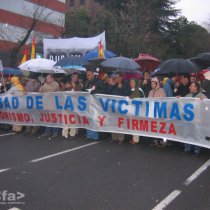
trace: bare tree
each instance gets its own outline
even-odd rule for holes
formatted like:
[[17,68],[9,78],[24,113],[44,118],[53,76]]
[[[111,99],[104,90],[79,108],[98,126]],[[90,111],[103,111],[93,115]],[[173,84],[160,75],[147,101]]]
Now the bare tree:
[[[26,11],[26,16],[31,17],[31,21],[24,21],[24,17],[20,18],[19,22],[20,21],[22,25],[21,28],[25,29],[24,30],[18,31],[18,27],[11,26],[9,30],[7,26],[5,28],[3,27],[1,28],[0,35],[2,40],[13,41],[14,41],[15,38],[17,43],[16,43],[15,47],[11,47],[10,52],[10,56],[9,65],[12,67],[16,67],[18,63],[19,54],[24,45],[26,44],[29,39],[31,34],[34,30],[45,22],[51,23],[50,22],[50,17],[52,13],[51,11],[47,9],[48,1],[50,0],[46,0],[44,6],[38,3],[34,5],[33,9],[29,10],[28,8],[22,8]],[[11,33],[11,30],[16,30],[17,33]],[[16,37],[14,37],[14,34],[16,34]]]

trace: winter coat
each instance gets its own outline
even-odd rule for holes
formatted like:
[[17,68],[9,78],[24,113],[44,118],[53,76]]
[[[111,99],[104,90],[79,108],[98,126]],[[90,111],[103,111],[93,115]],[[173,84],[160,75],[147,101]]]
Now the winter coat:
[[201,92],[196,93],[198,94],[194,94],[190,93],[185,96],[187,97],[198,98],[203,99],[207,99],[207,96]]
[[175,84],[172,79],[168,79],[163,87],[163,88],[165,92],[167,97],[173,97],[174,96],[174,92]]
[[105,85],[103,81],[99,80],[96,78],[92,79],[94,80],[87,80],[84,85],[83,90],[83,91],[87,91],[87,89],[92,89],[90,93],[93,94],[104,94],[105,92]]
[[26,91],[29,92],[39,92],[40,86],[41,86],[39,82],[35,80],[36,81],[29,80],[26,85],[25,88]]
[[158,78],[154,77],[156,78],[152,78],[151,83],[154,82],[156,83],[156,85],[155,89],[150,90],[148,97],[149,99],[150,97],[155,98],[166,97],[166,94],[163,88],[160,87],[160,84]]
[[125,96],[129,96],[131,92],[129,86],[125,83],[123,83],[121,88],[118,87],[118,84],[114,85],[113,87],[112,94],[110,95]]
[[56,92],[60,91],[60,89],[59,84],[55,81],[51,82],[50,84],[46,83],[44,83],[44,85],[40,88],[41,92]]
[[202,83],[201,86],[205,91],[205,94],[209,100],[210,98],[210,80],[205,79]]
[[12,85],[11,87],[7,92],[7,93],[17,95],[22,95],[24,92],[24,88],[20,81],[18,77],[12,77],[11,80]]

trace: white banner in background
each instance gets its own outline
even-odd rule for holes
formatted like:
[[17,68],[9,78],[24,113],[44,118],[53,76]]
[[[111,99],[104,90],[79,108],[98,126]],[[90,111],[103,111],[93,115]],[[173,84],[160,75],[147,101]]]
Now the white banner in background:
[[44,56],[45,58],[53,60],[57,62],[63,58],[71,56],[82,56],[87,52],[98,48],[99,42],[101,41],[105,51],[106,48],[105,33],[104,31],[103,33],[97,36],[88,38],[82,38],[76,37],[64,39],[45,39],[43,40],[44,48]]
[[57,127],[69,127],[86,128],[97,131],[107,132],[122,133],[163,138],[180,142],[184,142],[210,148],[210,99],[201,100],[194,98],[172,98],[152,99],[146,98],[142,99],[138,98],[133,100],[123,97],[96,94],[92,95],[84,92],[59,92],[57,93],[49,93],[41,94],[35,93],[19,96],[4,94],[0,95],[0,123],[27,125],[37,125]]

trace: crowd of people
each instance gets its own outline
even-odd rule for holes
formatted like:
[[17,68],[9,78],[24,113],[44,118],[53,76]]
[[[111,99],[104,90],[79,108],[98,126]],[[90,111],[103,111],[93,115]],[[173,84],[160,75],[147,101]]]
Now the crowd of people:
[[[85,75],[75,72],[70,75],[66,75],[61,78],[56,78],[51,74],[46,75],[44,83],[40,83],[38,76],[35,74],[31,74],[27,77],[19,77],[15,76],[9,77],[5,77],[1,79],[0,94],[12,94],[19,95],[34,92],[40,93],[64,91],[87,91],[93,94],[104,94],[130,97],[130,99],[137,98],[142,98],[146,97],[150,98],[173,97],[188,97],[204,99],[210,97],[209,84],[210,80],[202,79],[198,78],[195,74],[190,75],[188,74],[177,75],[173,73],[168,74],[167,77],[152,77],[150,71],[144,71],[141,79],[137,78],[131,78],[129,81],[124,79],[125,78],[124,74],[119,71],[112,73],[103,73],[97,76],[93,70],[86,70]],[[42,129],[44,133],[38,138],[48,137],[51,139],[56,138],[60,135],[66,138],[74,138],[80,130],[76,128],[63,128],[47,127],[31,126],[11,125],[1,124],[1,129],[10,129],[16,133],[22,133],[25,135],[33,135],[38,134]],[[112,133],[104,136],[110,136],[110,142],[121,144],[125,141],[125,134],[117,133]],[[98,140],[104,134],[90,130],[86,130],[86,137],[91,140]],[[184,144],[184,152],[189,153],[193,149],[196,156],[200,154],[200,146],[193,146],[189,144]],[[151,146],[164,147],[167,143],[161,139],[156,138],[152,141]],[[129,144],[138,144],[140,139],[140,135],[133,135],[130,139]]]

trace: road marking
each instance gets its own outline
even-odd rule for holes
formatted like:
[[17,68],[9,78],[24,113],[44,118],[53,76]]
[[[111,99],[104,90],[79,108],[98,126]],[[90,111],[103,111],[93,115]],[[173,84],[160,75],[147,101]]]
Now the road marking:
[[81,149],[87,147],[100,143],[100,141],[96,142],[95,142],[84,145],[74,148],[60,152],[56,153],[46,156],[36,159],[30,161],[28,161],[33,163],[37,162],[51,158],[57,156],[67,153]]
[[14,135],[16,133],[10,133],[6,134],[1,134],[0,137],[3,136]]
[[0,173],[10,170],[10,168],[6,168],[8,169],[0,169]]
[[210,159],[207,161],[197,170],[187,179],[186,180],[184,183],[184,185],[188,186],[189,185],[197,178],[202,174],[200,173],[203,173],[210,165]]
[[175,190],[165,198],[156,206],[151,210],[162,210],[168,206],[181,192],[180,190]]

